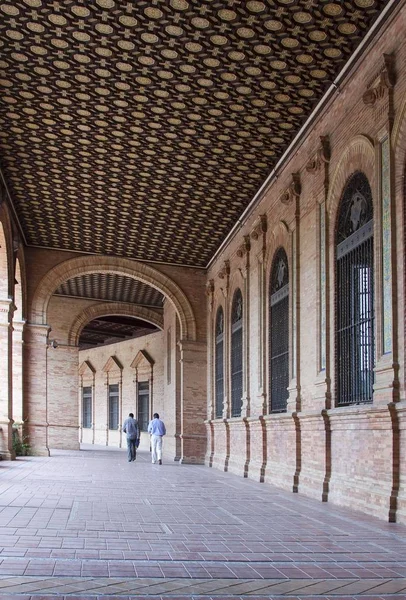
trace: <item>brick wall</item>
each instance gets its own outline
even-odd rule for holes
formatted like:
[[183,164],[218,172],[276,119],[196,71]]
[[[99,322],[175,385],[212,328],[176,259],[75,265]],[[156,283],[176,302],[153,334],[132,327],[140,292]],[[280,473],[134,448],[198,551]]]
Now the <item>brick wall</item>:
[[[386,29],[353,69],[269,187],[264,197],[217,257],[208,271],[213,308],[208,326],[212,328],[218,305],[231,302],[235,275],[242,272],[248,285],[244,298],[249,314],[245,335],[249,341],[245,367],[249,385],[248,414],[236,419],[207,421],[208,449],[205,463],[311,496],[365,511],[385,519],[406,521],[406,496],[404,352],[404,285],[397,285],[404,277],[404,249],[404,177],[406,158],[406,45],[403,33],[406,29],[406,12],[403,7],[387,24]],[[374,204],[376,355],[374,402],[370,405],[335,408],[334,276],[336,215],[345,181],[356,170],[362,170],[370,180]],[[268,368],[269,311],[268,304],[269,280],[273,256],[280,245],[288,254],[290,278],[290,376],[288,410],[284,415],[268,414],[269,391]],[[381,230],[379,140],[390,131],[394,122],[392,171],[393,191],[392,221],[393,347],[389,355],[382,352],[382,313],[381,292],[383,283]],[[326,209],[326,369],[320,369],[322,316],[320,266],[320,205]],[[383,54],[393,55],[397,80],[392,89],[379,87],[379,75],[384,65]],[[330,151],[329,161],[312,168],[311,162],[321,145],[321,136],[328,136]],[[292,181],[292,173],[300,174],[300,195],[283,196]],[[373,106],[364,103],[363,94],[378,85],[379,93]],[[296,304],[293,303],[293,244],[296,248]],[[260,215],[266,215],[267,231],[261,229]],[[226,377],[230,376],[230,365],[225,360]],[[250,240],[250,249],[245,249],[247,236]],[[296,340],[292,332],[296,320]],[[214,392],[209,380],[209,394]]]

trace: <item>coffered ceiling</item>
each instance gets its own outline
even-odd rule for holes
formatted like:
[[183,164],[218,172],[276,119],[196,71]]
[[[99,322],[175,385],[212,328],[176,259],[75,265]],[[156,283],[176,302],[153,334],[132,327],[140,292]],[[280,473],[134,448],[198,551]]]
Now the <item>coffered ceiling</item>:
[[111,316],[101,317],[90,322],[84,327],[81,333],[79,341],[79,349],[83,350],[91,348],[120,342],[149,334],[158,331],[157,327],[151,324],[141,320],[127,317]]
[[262,1],[210,0],[62,0],[27,0],[0,2],[0,158],[8,188],[28,245],[104,254],[202,267],[206,265],[314,107],[389,0],[357,0],[333,2],[322,0],[266,0]]
[[79,276],[68,280],[59,286],[55,293],[58,296],[64,296],[110,302],[124,302],[151,308],[162,309],[164,297],[159,291],[148,285],[128,277],[112,274],[106,274],[98,273]]

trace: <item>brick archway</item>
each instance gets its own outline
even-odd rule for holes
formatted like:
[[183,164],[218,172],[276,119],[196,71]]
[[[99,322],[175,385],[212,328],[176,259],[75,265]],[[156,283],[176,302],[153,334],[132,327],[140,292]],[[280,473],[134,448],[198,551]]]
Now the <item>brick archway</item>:
[[34,294],[29,315],[29,322],[37,324],[45,325],[47,321],[48,304],[53,293],[61,284],[71,278],[94,273],[110,273],[129,277],[143,282],[160,291],[174,306],[179,318],[182,339],[196,341],[196,323],[191,304],[184,293],[177,284],[157,270],[146,264],[122,258],[92,256],[69,259],[53,268],[42,278]]
[[141,319],[153,324],[163,330],[163,316],[154,311],[144,307],[139,307],[121,303],[107,303],[105,304],[96,304],[87,308],[76,318],[71,327],[68,338],[69,345],[77,346],[79,341],[80,334],[87,323],[94,319],[104,316],[117,315],[127,316]]

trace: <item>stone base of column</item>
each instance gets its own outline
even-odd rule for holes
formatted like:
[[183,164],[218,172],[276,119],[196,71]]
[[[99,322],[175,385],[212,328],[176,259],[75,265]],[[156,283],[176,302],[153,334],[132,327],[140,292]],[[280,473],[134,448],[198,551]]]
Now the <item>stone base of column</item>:
[[250,460],[248,477],[260,482],[264,481],[265,470],[267,458],[267,448],[266,427],[264,418],[262,415],[257,418],[253,417],[247,420],[249,427],[250,451]]
[[205,456],[207,439],[205,435],[189,435],[181,434],[180,438],[182,446],[182,455],[180,459],[180,463],[185,464],[204,464],[205,460]]
[[50,448],[72,450],[80,450],[79,437],[79,430],[78,426],[53,424],[50,423],[48,427],[48,444]]
[[26,424],[24,428],[24,433],[28,440],[30,447],[30,455],[35,456],[50,456],[49,448],[47,442],[47,425],[30,424]]
[[15,460],[15,452],[13,448],[12,427],[12,423],[7,419],[0,422],[0,455],[3,460]]
[[1,451],[0,454],[0,460],[14,460],[16,459],[16,455],[14,451],[12,452],[8,451]]
[[266,428],[267,450],[267,459],[264,476],[264,481],[290,491],[298,492],[297,455],[297,426],[292,414],[285,413],[283,414],[275,414],[264,417]]

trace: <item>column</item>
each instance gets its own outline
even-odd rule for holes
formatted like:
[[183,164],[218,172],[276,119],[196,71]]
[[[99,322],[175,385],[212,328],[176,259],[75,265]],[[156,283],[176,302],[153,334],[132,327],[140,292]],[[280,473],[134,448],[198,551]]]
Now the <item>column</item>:
[[207,349],[205,343],[185,340],[180,340],[179,345],[180,350],[181,382],[181,463],[187,463],[204,464],[206,448],[206,430],[205,423],[207,408]]
[[0,452],[2,459],[11,460],[15,458],[15,453],[13,449],[12,428],[13,423],[12,412],[12,327],[11,323],[14,306],[11,300],[0,301],[0,388]]
[[24,359],[23,390],[24,398],[23,417],[25,421],[24,432],[28,437],[31,448],[31,452],[35,455],[49,456],[48,435],[48,409],[47,386],[47,341],[50,327],[46,325],[26,324],[24,332],[24,338],[23,355]]
[[12,325],[13,330],[12,333],[12,391],[13,389],[12,400],[13,410],[12,414],[15,426],[21,424],[23,420],[23,338],[25,323],[25,321],[17,321],[13,320]]
[[79,450],[79,420],[78,389],[78,375],[79,347],[62,344],[58,344],[56,348],[49,347],[47,351],[47,410],[48,432],[48,447],[53,448]]

